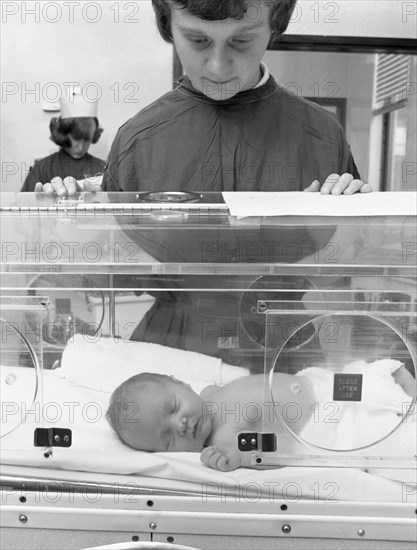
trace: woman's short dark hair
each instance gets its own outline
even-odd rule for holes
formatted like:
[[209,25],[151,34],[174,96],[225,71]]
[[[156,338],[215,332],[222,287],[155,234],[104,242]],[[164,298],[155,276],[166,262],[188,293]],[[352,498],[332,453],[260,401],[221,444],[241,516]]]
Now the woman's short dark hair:
[[190,14],[198,17],[204,20],[211,21],[221,20],[232,18],[239,20],[244,17],[251,4],[255,2],[264,2],[270,9],[270,18],[271,30],[274,32],[275,38],[284,33],[287,28],[296,4],[297,0],[152,0],[153,7],[155,12],[159,31],[163,39],[171,44],[173,40],[171,28],[171,8],[186,9]]
[[103,131],[99,126],[98,118],[92,117],[65,118],[65,119],[55,117],[51,119],[49,127],[51,134],[50,139],[56,144],[61,147],[70,147],[71,143],[69,139],[70,134],[74,140],[85,139],[89,139],[90,136],[91,120],[95,121],[96,128],[92,140],[93,145],[98,142]]

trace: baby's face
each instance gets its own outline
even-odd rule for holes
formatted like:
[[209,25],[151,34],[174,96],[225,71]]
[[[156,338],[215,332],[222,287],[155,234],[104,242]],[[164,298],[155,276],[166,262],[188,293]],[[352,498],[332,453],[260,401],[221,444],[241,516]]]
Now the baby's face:
[[127,415],[121,427],[121,437],[127,444],[135,449],[154,452],[187,452],[191,451],[200,452],[211,431],[212,423],[212,417],[205,413],[203,400],[185,383],[166,377],[165,382],[150,382],[142,383],[140,387],[133,387],[129,392],[126,401],[129,405],[131,414]]

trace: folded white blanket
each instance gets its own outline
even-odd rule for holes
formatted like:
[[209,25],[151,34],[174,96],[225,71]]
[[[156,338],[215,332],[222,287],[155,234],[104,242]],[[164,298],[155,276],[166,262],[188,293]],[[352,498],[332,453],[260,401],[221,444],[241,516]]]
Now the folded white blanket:
[[208,384],[222,385],[242,376],[249,375],[248,369],[224,364],[220,359],[194,352],[181,350],[150,343],[102,338],[96,341],[91,338],[78,334],[70,341],[64,351],[59,372],[65,379],[81,386],[101,391],[111,392],[125,380],[141,372],[156,372],[160,374],[174,375],[178,379],[188,382],[198,394]]
[[[346,365],[342,372],[353,374],[364,374],[361,402],[345,401],[333,401],[333,389],[334,373],[324,368],[312,367],[299,372],[298,376],[306,377],[310,379],[314,388],[317,408],[303,428],[300,435],[311,444],[334,450],[346,450],[363,448],[381,441],[375,448],[376,453],[393,455],[393,449],[397,450],[398,456],[413,456],[416,452],[416,418],[415,411],[403,420],[411,403],[411,398],[395,380],[391,375],[403,365],[399,361],[384,359],[369,363],[359,361]],[[402,421],[407,424],[406,429],[396,430]]]

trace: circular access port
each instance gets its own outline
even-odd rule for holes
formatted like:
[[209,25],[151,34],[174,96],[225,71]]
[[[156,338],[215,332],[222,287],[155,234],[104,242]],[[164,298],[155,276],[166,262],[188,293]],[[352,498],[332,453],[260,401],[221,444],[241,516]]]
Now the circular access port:
[[0,318],[0,329],[2,340],[1,350],[2,362],[0,366],[0,395],[4,404],[13,404],[13,414],[3,414],[0,438],[4,438],[2,445],[7,449],[7,435],[17,429],[27,421],[26,417],[30,412],[39,395],[39,389],[42,378],[42,373],[37,355],[39,351],[36,340],[37,332],[32,333],[26,329],[26,335],[16,327],[25,326],[24,316],[20,317],[19,309],[16,305],[16,310],[7,311],[8,319]]
[[192,192],[161,191],[159,192],[152,192],[140,194],[137,197],[140,202],[165,203],[181,203],[200,202],[202,198],[202,195]]
[[[334,313],[312,316],[309,321],[300,322],[298,329],[302,334],[310,324],[314,327],[315,336],[309,344],[307,355],[305,349],[292,347],[292,343],[297,336],[297,331],[293,332],[276,354],[270,369],[270,394],[274,412],[288,432],[307,449],[336,452],[362,451],[382,442],[384,448],[390,449],[392,445],[388,440],[400,427],[412,429],[410,419],[416,404],[415,382],[416,374],[416,351],[412,342],[406,338],[397,319],[368,314],[340,314]],[[285,403],[280,397],[281,393],[279,373],[289,350],[299,369],[288,389],[294,391],[294,383],[298,382],[297,398]],[[401,369],[413,388],[406,391],[396,379],[396,374]]]

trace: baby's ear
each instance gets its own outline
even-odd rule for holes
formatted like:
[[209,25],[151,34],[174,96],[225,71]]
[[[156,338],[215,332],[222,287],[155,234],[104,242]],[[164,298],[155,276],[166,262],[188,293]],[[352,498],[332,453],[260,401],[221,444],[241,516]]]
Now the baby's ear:
[[182,381],[179,380],[173,375],[168,376],[170,377],[173,382],[180,384],[182,384]]

